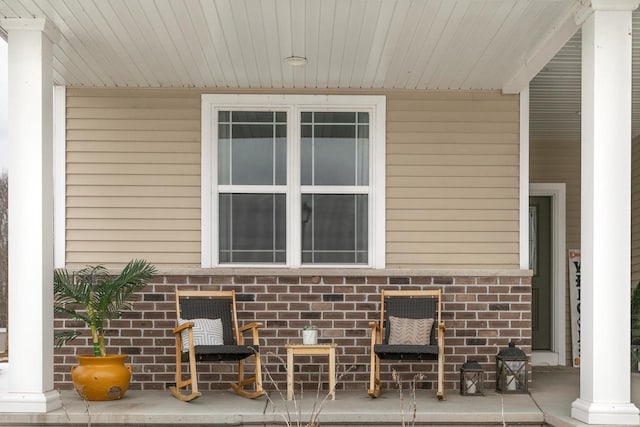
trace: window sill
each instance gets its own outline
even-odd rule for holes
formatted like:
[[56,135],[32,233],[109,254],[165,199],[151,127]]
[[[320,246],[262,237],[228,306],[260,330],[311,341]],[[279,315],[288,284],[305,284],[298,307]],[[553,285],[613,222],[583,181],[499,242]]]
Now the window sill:
[[159,270],[159,275],[210,276],[406,276],[436,276],[487,277],[528,277],[532,275],[531,271],[513,268],[463,269],[459,268],[415,269],[389,269],[355,268],[346,267],[342,268],[333,268],[311,267],[307,268],[260,267],[256,268],[171,268]]

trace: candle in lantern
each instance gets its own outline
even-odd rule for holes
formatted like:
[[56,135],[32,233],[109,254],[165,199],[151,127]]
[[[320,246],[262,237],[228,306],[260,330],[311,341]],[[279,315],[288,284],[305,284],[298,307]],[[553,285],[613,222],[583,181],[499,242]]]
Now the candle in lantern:
[[466,387],[467,393],[471,394],[475,394],[476,392],[476,386],[475,382],[470,379],[467,379],[466,382]]
[[507,386],[507,390],[514,391],[512,390],[516,390],[516,385],[515,376],[513,375],[507,375],[506,378]]

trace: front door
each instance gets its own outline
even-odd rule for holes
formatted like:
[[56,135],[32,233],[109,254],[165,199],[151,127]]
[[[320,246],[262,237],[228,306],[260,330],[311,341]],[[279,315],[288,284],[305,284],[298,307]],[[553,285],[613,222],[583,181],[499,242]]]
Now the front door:
[[532,350],[552,350],[552,336],[551,332],[552,320],[552,285],[551,266],[552,256],[551,197],[538,196],[530,198],[529,216],[530,220],[530,235],[529,239],[530,253],[530,267],[533,271],[532,284]]

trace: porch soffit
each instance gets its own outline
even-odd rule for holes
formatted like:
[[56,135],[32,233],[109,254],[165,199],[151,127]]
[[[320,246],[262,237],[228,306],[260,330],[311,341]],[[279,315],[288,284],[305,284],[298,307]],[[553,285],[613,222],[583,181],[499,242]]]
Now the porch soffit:
[[[414,90],[432,89],[473,90],[513,90],[531,77],[531,138],[576,141],[580,134],[580,75],[581,39],[579,30],[546,65],[541,66],[562,44],[570,31],[568,21],[581,6],[574,0],[261,0],[0,0],[0,16],[11,18],[45,17],[60,30],[60,38],[54,49],[54,79],[56,84],[83,87],[202,87],[232,89],[357,89]],[[640,133],[640,12],[633,14],[633,136]],[[304,56],[309,60],[304,67],[296,68],[284,64],[282,59],[290,55]]]
[[[559,17],[565,17],[576,9],[576,0],[209,0],[1,0],[0,15],[9,18],[46,17],[60,30],[61,37],[54,50],[54,79],[57,84],[72,86],[107,87],[198,87],[251,89],[256,88],[304,88],[407,89],[472,89],[501,90],[540,47],[539,43],[553,33]],[[308,61],[304,67],[294,68],[283,63],[283,58],[294,55],[306,57]]]
[[[580,141],[581,129],[581,31],[578,31],[530,82],[530,132],[531,138],[540,141],[548,141],[558,143]],[[632,59],[632,135],[635,139],[640,134],[640,11],[636,10],[633,14]]]

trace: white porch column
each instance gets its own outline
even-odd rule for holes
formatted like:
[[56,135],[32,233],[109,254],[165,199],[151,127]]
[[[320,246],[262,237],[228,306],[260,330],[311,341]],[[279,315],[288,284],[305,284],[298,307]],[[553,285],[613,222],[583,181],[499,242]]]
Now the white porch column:
[[9,361],[7,390],[0,392],[0,412],[45,412],[61,407],[60,397],[53,387],[53,300],[52,296],[53,266],[53,146],[52,112],[53,102],[52,53],[55,31],[45,19],[3,19],[0,24],[8,33],[9,123],[9,243]]
[[639,410],[630,401],[630,286],[631,112],[631,45],[632,11],[638,6],[639,0],[591,0],[593,12],[582,27],[582,134],[581,279],[582,283],[580,396],[572,405],[572,417],[590,424],[640,424]]

